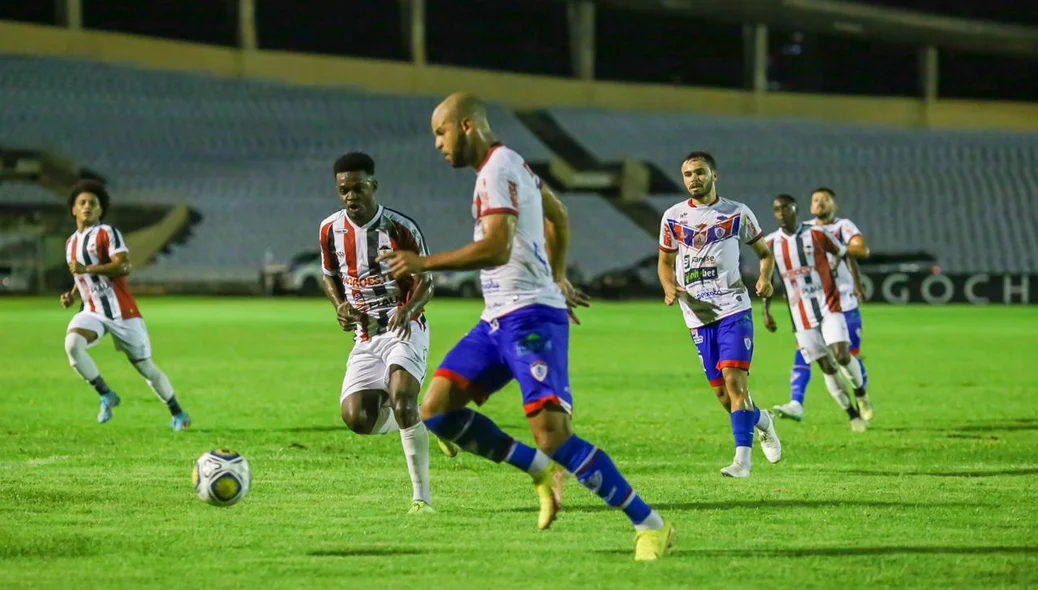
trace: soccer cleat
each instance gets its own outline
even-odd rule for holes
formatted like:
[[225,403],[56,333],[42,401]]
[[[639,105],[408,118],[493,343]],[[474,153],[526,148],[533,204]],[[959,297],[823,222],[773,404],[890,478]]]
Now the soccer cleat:
[[538,519],[538,529],[547,530],[556,519],[558,513],[562,506],[562,484],[565,473],[564,469],[552,460],[546,469],[539,476],[534,476],[533,481],[536,492],[539,498],[540,508]]
[[458,455],[461,449],[458,445],[448,440],[437,437],[437,442],[440,449],[445,456],[452,458]]
[[[782,446],[775,429],[774,418],[768,414],[771,419],[767,430],[762,430],[758,429],[758,437],[760,446],[768,461],[774,464],[779,462],[782,457]],[[767,410],[761,410],[762,412],[767,414]]]
[[734,460],[732,464],[720,470],[722,477],[741,478],[748,478],[750,475],[750,466]]
[[170,425],[174,432],[177,432],[189,428],[191,425],[191,421],[189,415],[183,411],[171,417]]
[[857,418],[852,418],[850,421],[850,426],[852,431],[857,432],[866,432],[868,423],[860,417]]
[[637,531],[635,539],[635,561],[656,561],[660,559],[673,544],[676,537],[676,530],[670,522],[665,521],[663,529],[653,530]]
[[113,391],[108,391],[110,392],[100,395],[100,409],[97,418],[98,423],[104,423],[108,421],[112,418],[112,409],[120,404],[121,400],[117,394]]
[[859,413],[862,419],[866,421],[872,421],[874,414],[874,410],[868,395],[857,396],[856,399]]
[[802,420],[803,416],[803,406],[798,402],[792,401],[785,404],[773,406],[772,411],[785,418],[789,418],[798,422]]
[[423,500],[413,500],[407,514],[410,515],[433,514],[435,511],[432,506]]

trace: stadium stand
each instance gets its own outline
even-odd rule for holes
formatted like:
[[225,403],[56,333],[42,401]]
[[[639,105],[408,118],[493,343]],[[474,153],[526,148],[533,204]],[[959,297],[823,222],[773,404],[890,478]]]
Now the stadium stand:
[[[550,111],[563,128],[602,161],[633,155],[656,164],[680,183],[680,159],[692,149],[709,149],[718,158],[720,194],[748,203],[766,228],[773,228],[771,198],[786,191],[800,200],[802,217],[806,219],[809,190],[821,185],[832,187],[840,197],[840,214],[854,219],[868,236],[874,251],[929,251],[936,255],[944,271],[1038,272],[1038,192],[1038,135],[1021,133],[929,131],[842,125],[792,120],[782,121],[679,114],[615,113],[597,110],[555,109]],[[686,196],[651,196],[652,205],[661,212]]]
[[[459,246],[472,236],[469,206],[473,179],[470,172],[450,170],[434,149],[428,120],[439,97],[370,95],[345,89],[308,88],[186,74],[158,73],[96,63],[35,58],[3,57],[0,81],[0,120],[5,142],[27,147],[51,147],[106,175],[118,202],[145,202],[180,194],[205,217],[192,236],[151,267],[136,274],[135,279],[255,279],[267,251],[280,261],[316,246],[317,224],[338,205],[331,174],[332,161],[345,150],[358,149],[371,153],[377,161],[381,201],[417,219],[433,249]],[[641,253],[623,247],[643,234],[599,196],[567,196],[581,229],[571,261],[589,269],[635,261]],[[492,104],[491,119],[498,135],[532,161],[547,159],[548,151],[509,111]],[[31,185],[8,183],[0,186],[0,202],[55,202],[54,197]],[[627,236],[610,240],[603,258],[603,247],[594,236]]]
[[[139,281],[188,279],[255,280],[266,255],[282,261],[315,247],[317,223],[337,206],[330,167],[336,156],[352,148],[370,152],[377,160],[381,202],[417,218],[434,250],[461,245],[470,237],[469,204],[472,174],[448,168],[433,148],[428,118],[439,97],[378,95],[345,88],[298,87],[269,82],[150,71],[89,61],[3,56],[0,60],[0,126],[3,144],[59,150],[107,177],[118,202],[155,203],[182,201],[204,215],[193,234],[133,277]],[[711,149],[720,160],[721,193],[749,203],[766,228],[771,227],[770,199],[779,192],[792,192],[806,204],[807,191],[818,185],[832,186],[841,197],[841,213],[855,219],[868,234],[874,251],[926,250],[937,254],[945,271],[1038,271],[1032,252],[1038,251],[1038,136],[1000,132],[941,132],[679,114],[618,113],[595,110],[557,109],[550,111],[564,129],[602,161],[634,156],[655,163],[679,182],[679,160],[689,149]],[[563,196],[574,216],[573,261],[587,277],[640,260],[655,250],[654,240],[599,195],[569,194]],[[497,134],[531,161],[547,160],[550,150],[508,110],[493,104],[491,116]],[[54,196],[28,184],[0,184],[0,203],[55,202]],[[685,197],[679,194],[650,197],[659,212]]]

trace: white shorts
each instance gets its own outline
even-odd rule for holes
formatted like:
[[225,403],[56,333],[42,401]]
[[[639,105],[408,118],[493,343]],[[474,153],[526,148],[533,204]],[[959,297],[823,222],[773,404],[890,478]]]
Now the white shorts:
[[366,342],[357,342],[350,353],[340,395],[340,403],[353,393],[366,390],[375,390],[388,391],[391,365],[399,365],[422,384],[425,378],[429,343],[428,326],[424,327],[416,321],[411,321],[411,337],[407,341],[390,332],[376,336]]
[[68,325],[67,332],[75,328],[91,331],[97,334],[97,338],[88,344],[88,348],[94,346],[99,343],[106,332],[110,332],[116,349],[124,352],[133,361],[143,360],[151,357],[151,344],[145,323],[141,317],[125,319],[111,320],[102,315],[86,311],[80,311],[74,315]]
[[810,363],[829,355],[829,350],[828,346],[837,343],[850,341],[849,333],[845,317],[842,313],[829,313],[824,315],[820,326],[806,330],[800,330],[795,333],[798,346],[805,361]]

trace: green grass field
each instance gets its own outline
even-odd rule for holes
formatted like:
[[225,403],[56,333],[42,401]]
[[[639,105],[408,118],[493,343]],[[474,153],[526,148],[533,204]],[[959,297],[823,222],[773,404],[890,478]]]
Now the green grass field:
[[[331,306],[316,300],[141,298],[158,365],[166,371],[194,422],[192,430],[174,435],[168,428],[168,412],[109,341],[91,350],[107,381],[124,398],[111,423],[96,424],[97,395],[68,368],[61,341],[70,314],[54,298],[0,300],[0,588],[227,588],[661,588],[698,587],[829,588],[884,587],[982,588],[1038,586],[1038,411],[1032,371],[1038,346],[1038,313],[1034,308],[866,307],[865,358],[877,414],[869,433],[853,434],[816,373],[808,392],[805,423],[778,422],[786,458],[772,467],[755,448],[753,476],[747,480],[722,479],[717,471],[733,457],[729,421],[704,381],[695,351],[677,311],[656,303],[596,304],[572,332],[571,365],[578,432],[608,451],[639,492],[679,528],[674,552],[656,565],[633,562],[633,531],[622,514],[610,511],[570,478],[564,511],[550,532],[536,530],[536,499],[526,475],[470,455],[447,460],[434,447],[431,466],[436,516],[407,517],[410,487],[398,436],[360,437],[346,431],[338,417],[339,388],[351,340],[338,329]],[[244,502],[227,510],[207,506],[195,498],[189,476],[195,458],[218,445],[242,451],[252,466],[253,488]],[[787,328],[769,335],[759,327],[750,390],[762,407],[786,401],[794,338]],[[479,316],[477,303],[438,300],[430,310],[434,364]],[[517,390],[511,385],[484,408],[504,429],[529,441]]]

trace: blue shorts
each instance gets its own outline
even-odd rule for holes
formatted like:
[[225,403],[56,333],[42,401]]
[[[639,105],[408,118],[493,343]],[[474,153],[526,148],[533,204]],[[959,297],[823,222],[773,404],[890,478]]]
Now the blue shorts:
[[853,355],[858,355],[860,351],[862,332],[862,321],[859,307],[852,310],[843,312],[846,322],[850,338],[850,353]]
[[524,413],[528,415],[540,410],[547,404],[554,404],[568,412],[572,412],[572,399],[568,376],[568,353],[569,319],[566,310],[540,305],[532,305],[510,313],[491,322],[481,321],[453,347],[435,371],[433,376],[446,378],[465,391],[480,405],[515,378],[521,386]]
[[749,370],[752,358],[753,346],[753,325],[751,311],[745,311],[727,317],[707,325],[689,330],[697,347],[704,371],[711,386],[716,387],[724,383],[722,368],[735,367]]

